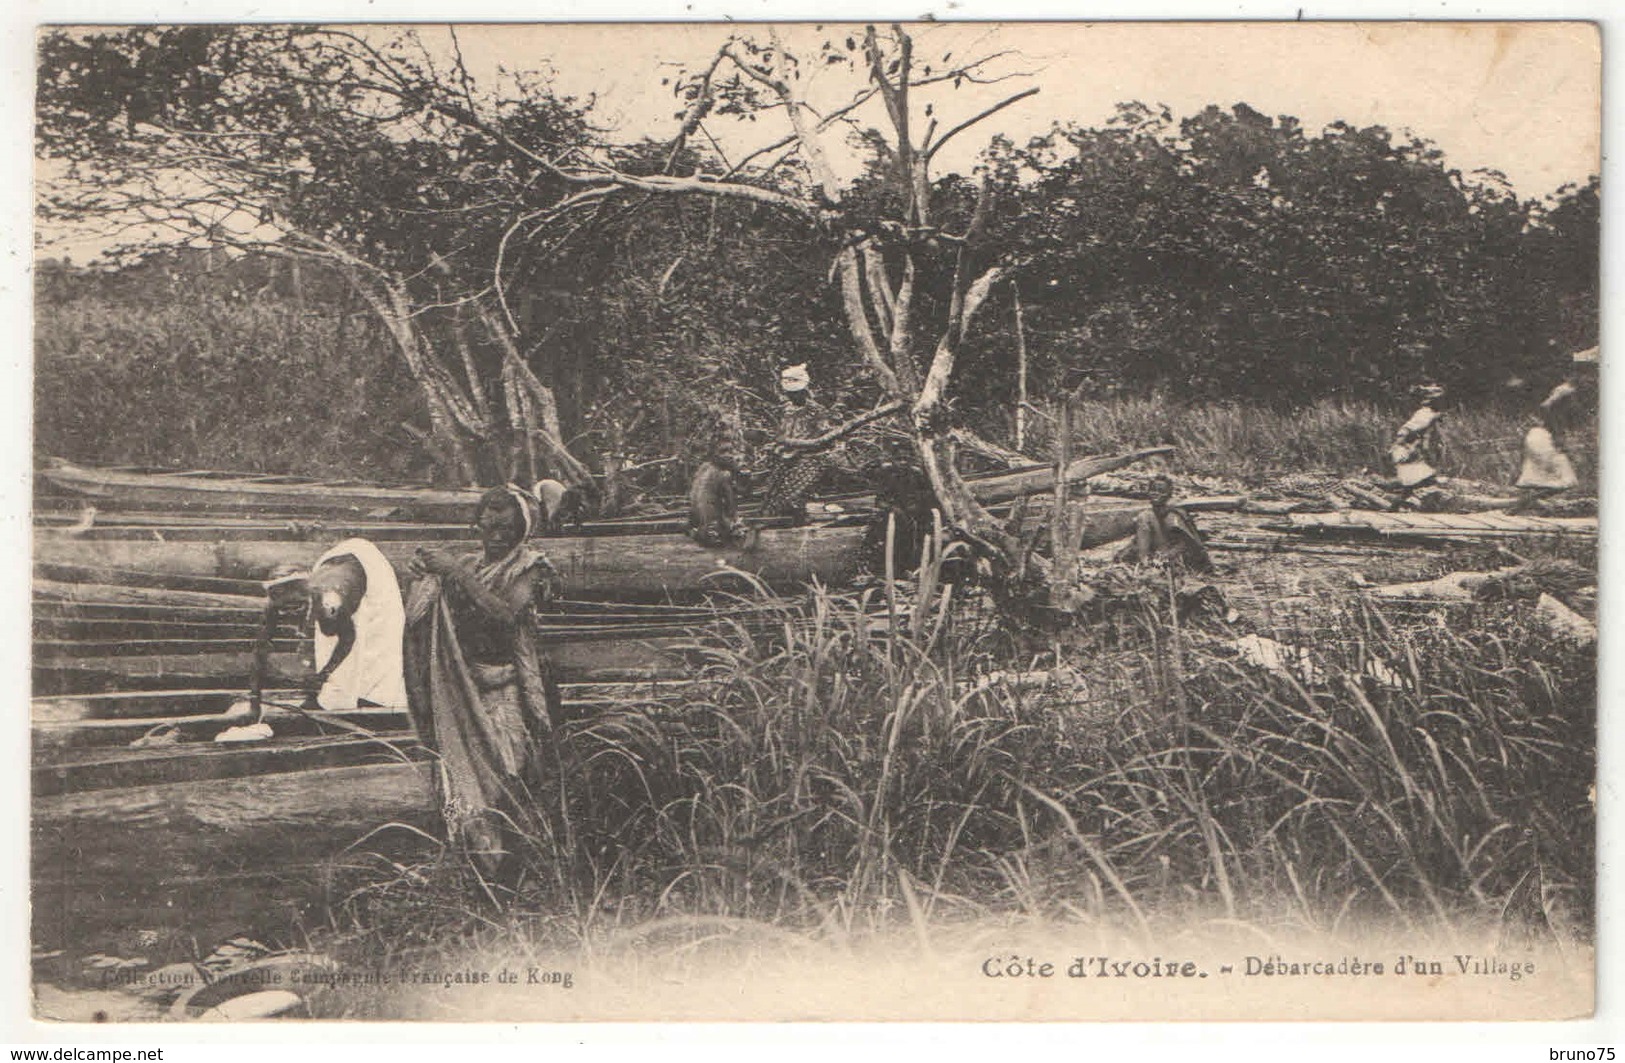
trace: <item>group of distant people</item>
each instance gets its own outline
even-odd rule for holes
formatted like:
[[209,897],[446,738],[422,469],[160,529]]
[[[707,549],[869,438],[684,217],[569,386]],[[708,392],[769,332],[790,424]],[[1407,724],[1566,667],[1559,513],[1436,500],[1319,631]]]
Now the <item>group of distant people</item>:
[[[1578,388],[1572,379],[1566,379],[1554,386],[1524,420],[1519,474],[1514,483],[1520,495],[1509,512],[1522,513],[1537,509],[1544,500],[1578,486],[1579,481],[1572,461],[1564,449],[1567,424]],[[1439,493],[1439,454],[1446,393],[1445,388],[1428,382],[1415,389],[1420,404],[1396,432],[1389,453],[1401,494],[1394,504],[1395,509],[1413,506],[1428,508],[1434,494]]]
[[[837,463],[828,446],[811,445],[830,427],[831,413],[810,395],[810,375],[805,363],[784,367],[779,378],[781,405],[777,434],[760,488],[762,516],[802,523],[807,519],[807,502]],[[690,482],[688,535],[706,547],[749,545],[751,532],[738,515],[738,497],[749,478],[742,466],[743,437],[738,425],[728,418],[720,418],[713,432],[705,459]]]

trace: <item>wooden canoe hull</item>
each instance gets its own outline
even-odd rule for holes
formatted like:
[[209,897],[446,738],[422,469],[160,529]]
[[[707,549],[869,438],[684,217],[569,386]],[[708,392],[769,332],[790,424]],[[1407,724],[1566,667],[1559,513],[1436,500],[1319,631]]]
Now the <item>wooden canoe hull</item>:
[[[563,576],[567,596],[643,601],[690,597],[710,590],[749,592],[752,577],[774,588],[802,587],[814,578],[836,585],[846,582],[860,570],[864,527],[813,525],[797,528],[764,530],[750,547],[706,548],[681,535],[653,535],[549,538],[536,543]],[[137,572],[241,580],[266,580],[280,567],[308,567],[325,550],[325,545],[293,541],[238,540],[217,542],[87,541],[58,537],[36,537],[35,563],[72,566],[93,578],[111,579],[119,573]],[[418,546],[444,548],[440,542],[403,540],[380,543],[379,548],[401,573]]]
[[334,876],[348,866],[368,868],[381,858],[410,862],[433,858],[433,844],[407,827],[433,831],[436,827],[428,763],[393,762],[35,797],[30,821],[32,937],[36,950],[108,948],[138,926],[216,942],[241,934],[275,933],[288,924],[285,897],[297,904],[336,899]]
[[[134,656],[67,654],[35,657],[33,664],[34,695],[44,697],[124,691],[212,689],[238,684],[246,693],[254,664],[252,651],[226,653]],[[687,651],[695,640],[687,635],[667,637],[568,642],[547,646],[547,652],[562,681],[593,683],[677,678],[689,674],[694,666]],[[272,653],[263,682],[278,687],[298,686],[315,668],[308,653]]]
[[299,477],[261,476],[247,473],[134,471],[88,467],[57,460],[40,470],[41,478],[58,488],[89,499],[145,507],[176,507],[350,515],[384,512],[458,521],[469,520],[482,492],[478,489],[452,490],[332,482]]

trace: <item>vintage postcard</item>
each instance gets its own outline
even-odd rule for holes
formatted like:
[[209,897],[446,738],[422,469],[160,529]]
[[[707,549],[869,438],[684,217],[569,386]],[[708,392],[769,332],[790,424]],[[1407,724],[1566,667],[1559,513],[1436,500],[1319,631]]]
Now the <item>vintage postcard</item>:
[[1595,1006],[1601,39],[1593,23],[1318,22],[42,25],[35,43],[30,888],[33,1017],[54,1022],[360,1021],[1581,1019]]

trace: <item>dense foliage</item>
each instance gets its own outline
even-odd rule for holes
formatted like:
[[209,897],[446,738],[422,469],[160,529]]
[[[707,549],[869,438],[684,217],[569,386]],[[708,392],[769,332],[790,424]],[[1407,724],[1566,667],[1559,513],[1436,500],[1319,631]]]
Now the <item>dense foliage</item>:
[[[115,226],[143,216],[111,261],[128,265],[182,243],[266,261],[249,267],[222,252],[179,265],[201,303],[177,307],[171,289],[71,270],[53,271],[38,320],[40,443],[81,458],[134,454],[190,464],[290,463],[286,452],[211,449],[197,432],[151,441],[140,436],[209,378],[167,372],[178,352],[206,341],[217,359],[269,362],[230,370],[245,439],[271,426],[252,410],[321,404],[328,374],[405,378],[368,391],[369,424],[410,423],[422,460],[486,479],[512,470],[510,431],[549,426],[589,465],[609,450],[637,459],[683,457],[695,427],[723,411],[766,420],[779,363],[810,360],[824,398],[864,408],[878,393],[856,350],[831,261],[846,241],[883,231],[905,208],[894,139],[870,129],[850,138],[869,166],[823,222],[750,198],[682,194],[600,195],[545,160],[589,153],[618,174],[678,181],[724,168],[697,136],[696,81],[676,82],[688,117],[677,141],[613,145],[592,124],[592,102],[557,97],[540,77],[518,76],[482,93],[407,37],[382,42],[323,30],[193,27],[45,36],[41,48],[38,151],[61,174],[39,203],[44,222]],[[1319,131],[1236,104],[1176,120],[1168,110],[1129,102],[1099,128],[1070,122],[1023,146],[996,137],[984,156],[991,212],[977,260],[1001,269],[948,388],[955,418],[1007,441],[1018,343],[1026,348],[1035,399],[1082,385],[1087,398],[1151,393],[1299,406],[1323,398],[1395,401],[1424,376],[1444,381],[1471,400],[1524,408],[1565,369],[1568,352],[1597,342],[1599,181],[1565,188],[1543,202],[1518,197],[1496,173],[1461,174],[1426,140],[1337,123]],[[255,283],[255,312],[292,321],[369,341],[319,354],[316,335],[298,344],[324,371],[291,374],[252,316],[207,310],[242,287],[237,272],[263,273],[291,252],[321,269],[322,302]],[[975,180],[954,173],[932,179],[932,224],[910,248],[918,320],[945,312],[960,265],[934,234],[966,230],[979,192]],[[755,118],[763,104],[735,75],[709,106],[715,116]],[[806,199],[803,172],[767,166],[756,184]],[[399,455],[358,442],[354,473],[400,469]],[[147,318],[134,347],[95,324],[128,314]],[[163,168],[188,167],[200,184],[165,185]],[[542,389],[537,400],[515,378],[514,355]],[[922,358],[939,338],[926,328],[911,340]]]

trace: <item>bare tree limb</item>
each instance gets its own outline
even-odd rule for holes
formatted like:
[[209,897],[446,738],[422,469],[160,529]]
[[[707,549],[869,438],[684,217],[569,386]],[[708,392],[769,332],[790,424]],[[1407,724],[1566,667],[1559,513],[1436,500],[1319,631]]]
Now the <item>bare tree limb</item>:
[[902,410],[906,404],[899,400],[892,400],[816,437],[801,439],[782,439],[775,442],[778,447],[788,450],[813,451],[825,449],[866,425]]
[[1020,101],[1036,94],[1041,90],[1035,86],[1009,97],[987,108],[975,115],[951,128],[934,143],[928,143],[924,150],[925,159],[929,160],[950,140],[959,133],[973,126],[995,113]]

